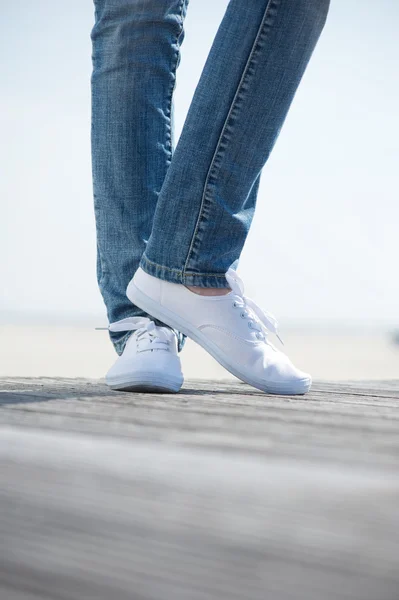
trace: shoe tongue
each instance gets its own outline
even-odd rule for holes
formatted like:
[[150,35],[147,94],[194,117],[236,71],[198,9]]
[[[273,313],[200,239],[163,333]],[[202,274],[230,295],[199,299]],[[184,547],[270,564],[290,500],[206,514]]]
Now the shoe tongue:
[[226,274],[226,278],[228,283],[232,290],[234,292],[238,295],[243,296],[244,292],[244,286],[242,281],[235,271],[231,269],[229,269]]
[[175,336],[177,339],[177,335],[175,331],[171,328],[167,326],[159,325],[154,325],[154,327],[151,331],[151,332],[155,337],[159,337],[160,341],[165,341],[165,337],[167,339],[171,339]]
[[173,332],[173,330],[169,327],[165,325],[156,325],[155,324],[153,332],[163,332],[167,333],[169,332]]

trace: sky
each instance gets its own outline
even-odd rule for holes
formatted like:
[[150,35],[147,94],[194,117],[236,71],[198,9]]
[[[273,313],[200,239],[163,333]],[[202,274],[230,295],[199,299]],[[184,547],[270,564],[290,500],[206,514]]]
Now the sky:
[[[272,155],[263,171],[256,214],[240,263],[240,273],[245,282],[247,294],[277,316],[294,321],[390,322],[399,324],[398,240],[399,222],[399,89],[398,70],[399,48],[399,3],[395,0],[380,0],[377,7],[371,0],[332,0],[327,24],[304,77]],[[95,229],[92,192],[90,146],[90,121],[91,29],[94,22],[94,5],[88,0],[0,1],[0,57],[1,65],[0,98],[0,185],[2,216],[0,223],[0,310],[105,316],[105,311],[95,277]],[[176,143],[193,93],[214,36],[227,5],[227,0],[191,0],[188,9],[175,97]]]

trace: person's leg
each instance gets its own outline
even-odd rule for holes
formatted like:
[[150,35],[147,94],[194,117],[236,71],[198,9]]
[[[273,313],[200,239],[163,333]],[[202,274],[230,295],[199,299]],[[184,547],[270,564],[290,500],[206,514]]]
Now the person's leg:
[[[95,23],[91,32],[93,70],[91,79],[92,101],[92,125],[91,132],[94,203],[97,234],[97,274],[99,287],[106,306],[109,323],[146,314],[130,302],[125,293],[127,284],[138,265],[151,232],[158,196],[171,160],[173,151],[173,92],[176,80],[175,75],[180,59],[179,49],[184,37],[183,22],[189,0],[95,0]],[[110,337],[118,354],[122,353],[131,331],[110,332]]]
[[142,269],[149,274],[165,280],[190,286],[227,288],[225,274],[228,269],[236,266],[252,220],[260,174],[277,138],[297,88],[325,22],[330,0],[231,0],[218,31],[192,101],[187,118],[159,197],[152,232],[141,262]]
[[[328,0],[231,0],[217,34],[192,102],[183,130],[159,197],[152,233],[139,267],[127,289],[127,296],[155,317],[178,329],[198,343],[235,376],[265,392],[279,394],[303,394],[311,388],[311,376],[295,367],[287,356],[269,342],[268,332],[277,333],[277,320],[244,295],[244,287],[235,269],[253,217],[257,187],[261,171],[273,147],[299,83],[324,24],[329,4]],[[200,288],[227,288],[228,294],[205,297],[192,291],[192,286]]]

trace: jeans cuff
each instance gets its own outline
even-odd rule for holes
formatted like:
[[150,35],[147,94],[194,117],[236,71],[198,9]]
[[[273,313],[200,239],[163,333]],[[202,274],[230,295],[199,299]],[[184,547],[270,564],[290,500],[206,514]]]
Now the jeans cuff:
[[148,274],[163,280],[173,283],[181,284],[187,286],[194,286],[208,288],[228,288],[229,286],[224,273],[192,273],[178,269],[167,267],[153,262],[143,255],[139,266]]
[[115,333],[111,334],[110,332],[110,338],[115,350],[119,356],[123,353],[126,344],[130,336],[133,332],[134,331],[128,331],[128,332],[115,336]]

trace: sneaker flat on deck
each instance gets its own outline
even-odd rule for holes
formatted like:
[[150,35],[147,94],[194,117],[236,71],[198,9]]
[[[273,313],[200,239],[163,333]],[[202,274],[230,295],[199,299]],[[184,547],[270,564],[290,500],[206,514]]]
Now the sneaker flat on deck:
[[127,341],[123,352],[106,374],[106,383],[112,390],[160,393],[175,393],[179,391],[183,382],[183,378],[177,346],[177,339],[175,333],[167,327],[158,327],[150,318],[140,317],[130,317],[110,324],[108,328],[112,331],[133,331]]
[[149,314],[183,333],[200,345],[231,373],[246,383],[267,393],[290,395],[303,394],[310,390],[312,381],[311,376],[295,367],[287,356],[273,345],[268,338],[268,332],[277,334],[277,322],[271,314],[261,310],[253,301],[244,296],[243,283],[235,272],[231,269],[225,274],[232,291],[223,296],[201,296],[191,291],[183,285],[172,283],[153,277],[139,268],[127,288],[126,294],[130,300]]

